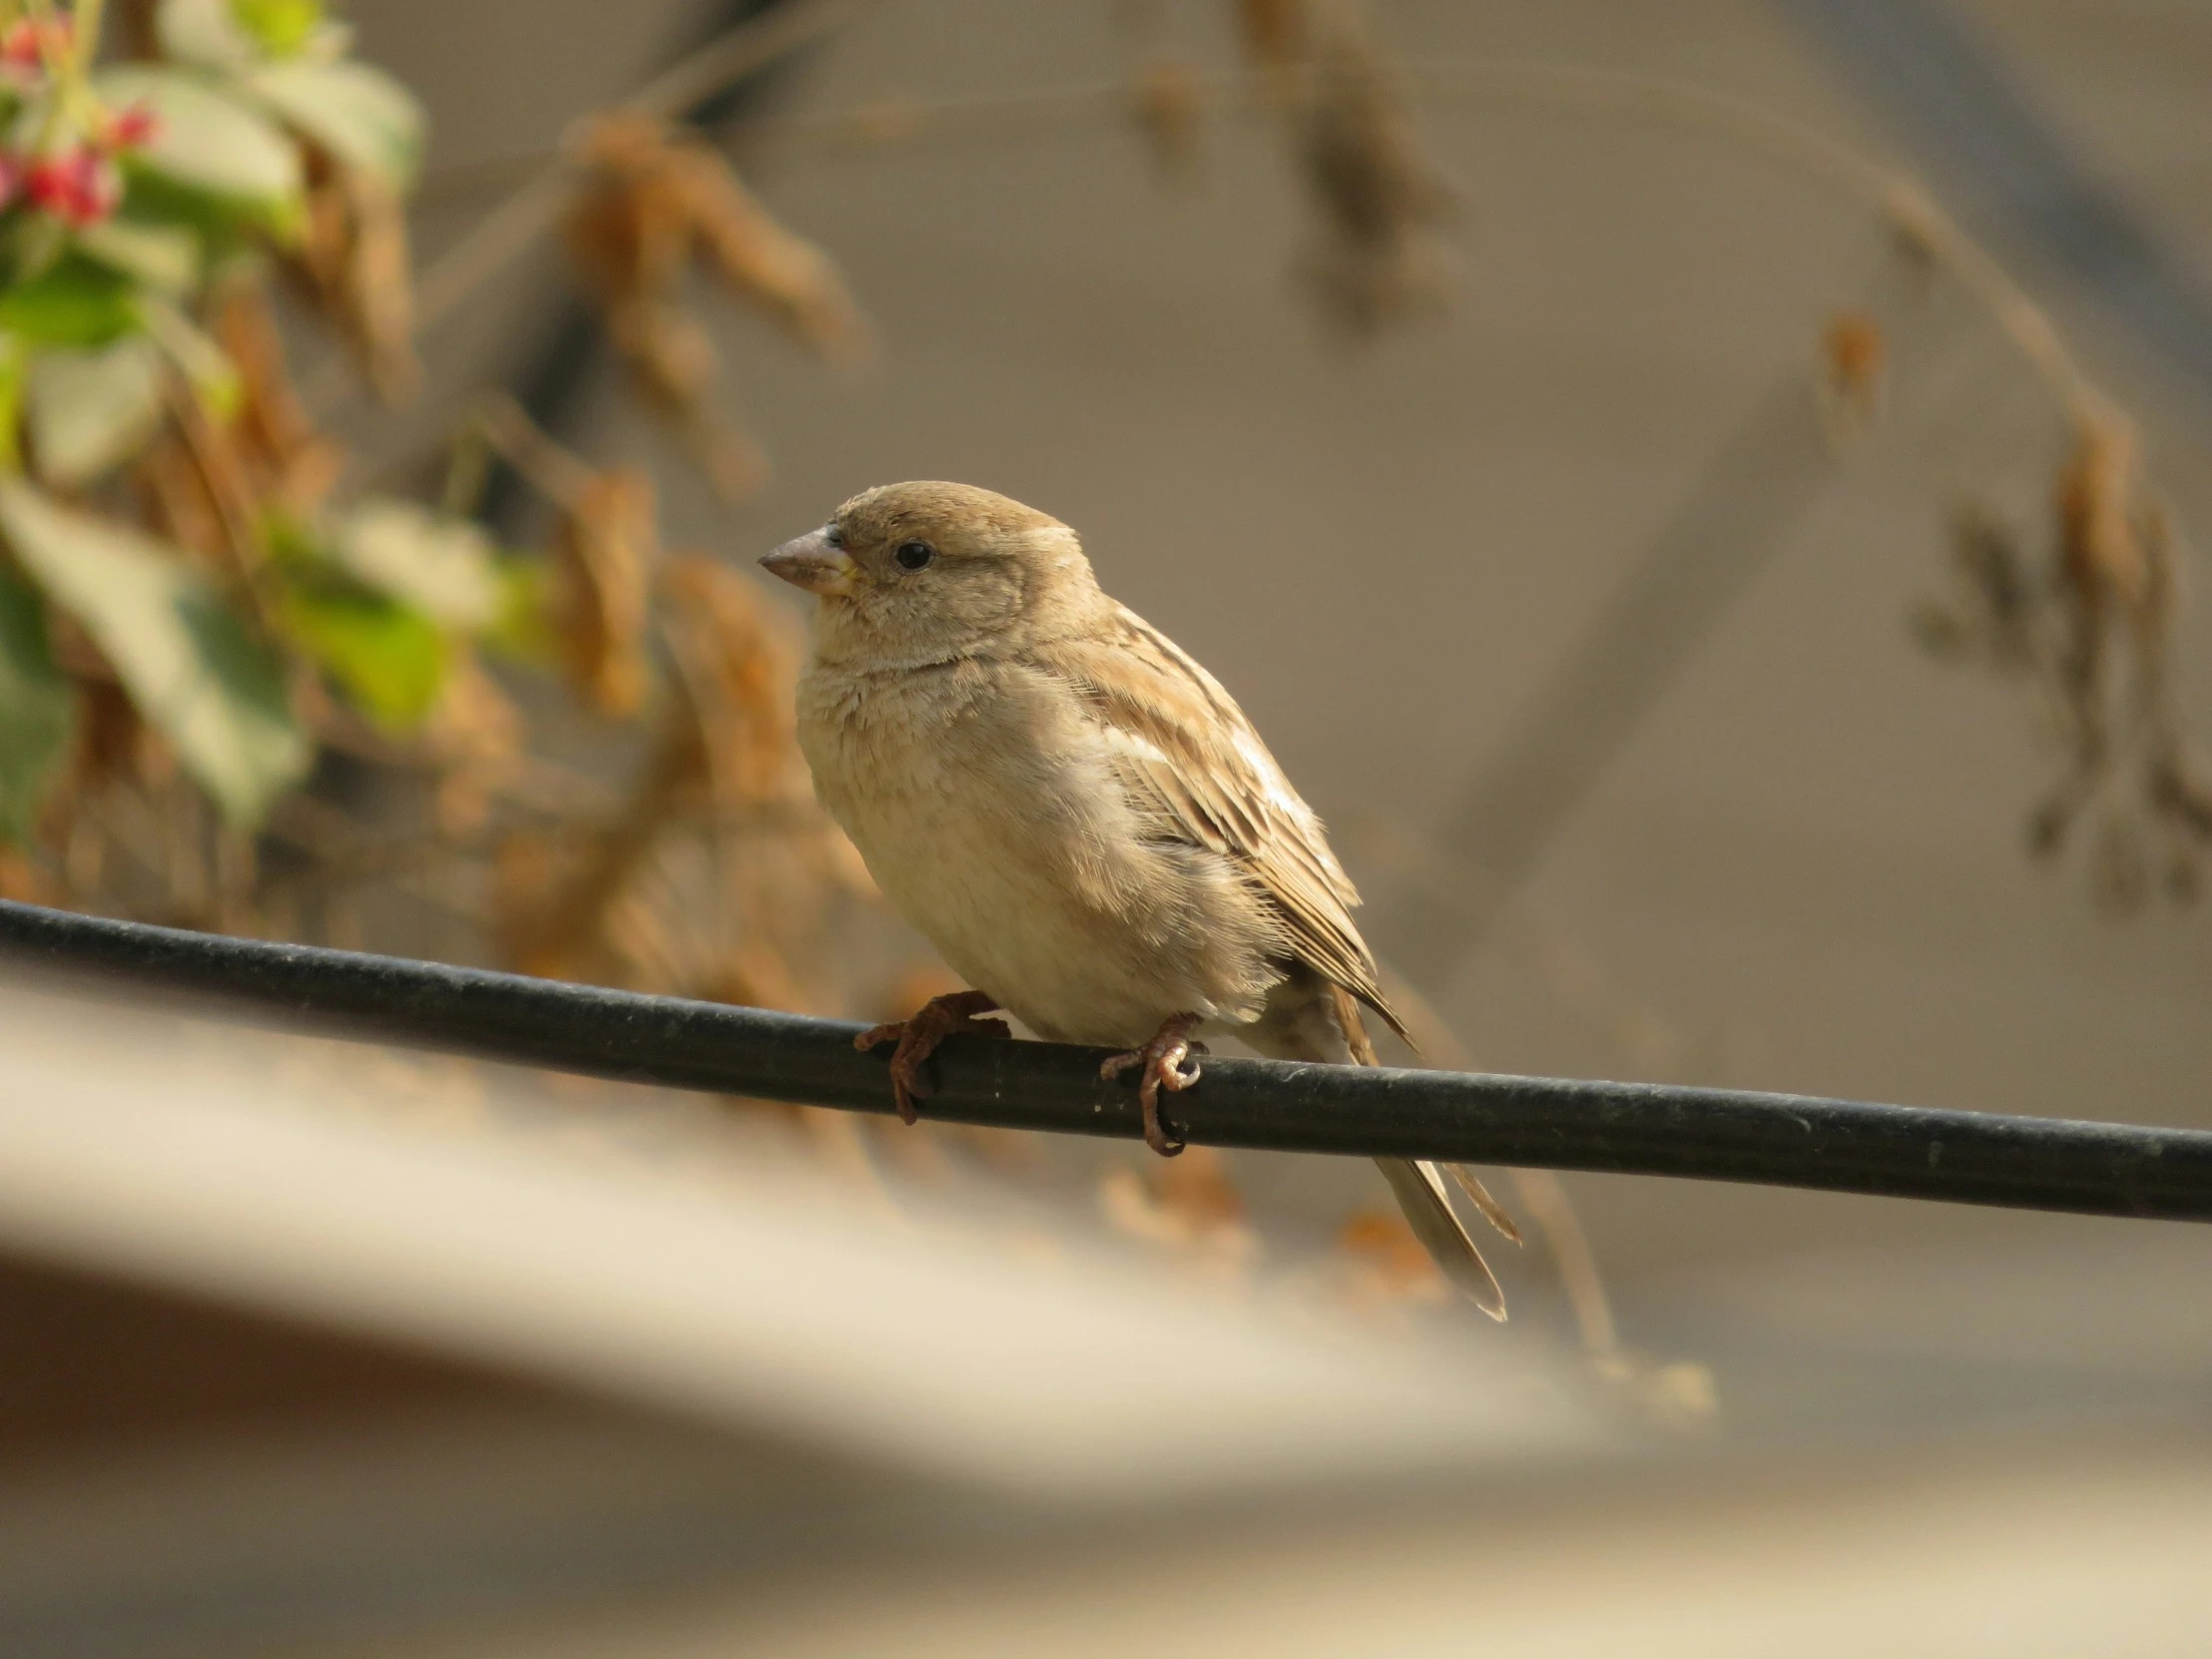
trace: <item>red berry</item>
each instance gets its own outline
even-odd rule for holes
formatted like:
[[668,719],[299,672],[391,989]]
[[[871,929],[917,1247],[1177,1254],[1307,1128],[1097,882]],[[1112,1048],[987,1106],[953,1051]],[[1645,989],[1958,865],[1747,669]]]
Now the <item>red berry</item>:
[[160,118],[151,105],[141,102],[115,114],[111,119],[103,136],[105,148],[112,152],[140,148],[154,141],[160,133]]
[[27,198],[34,207],[73,226],[82,227],[104,221],[121,201],[121,178],[112,165],[96,152],[79,145],[66,150],[37,160],[30,167],[25,182]]

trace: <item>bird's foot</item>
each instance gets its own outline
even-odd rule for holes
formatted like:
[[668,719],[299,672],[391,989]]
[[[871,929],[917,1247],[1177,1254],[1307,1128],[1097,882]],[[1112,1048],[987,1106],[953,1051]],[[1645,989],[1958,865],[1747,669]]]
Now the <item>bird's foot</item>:
[[923,1069],[936,1047],[950,1035],[965,1034],[1008,1039],[1012,1033],[1006,1020],[979,1018],[1000,1006],[985,991],[967,990],[934,997],[907,1020],[876,1025],[854,1038],[854,1047],[864,1052],[890,1041],[897,1044],[890,1066],[895,1105],[900,1119],[910,1126],[919,1120],[915,1100],[928,1098],[935,1089]]
[[1169,1017],[1152,1040],[1140,1048],[1111,1057],[1100,1066],[1101,1078],[1112,1079],[1135,1067],[1142,1067],[1140,1091],[1145,1143],[1161,1156],[1174,1156],[1184,1151],[1185,1142],[1169,1138],[1160,1118],[1159,1097],[1162,1088],[1177,1093],[1198,1081],[1202,1071],[1195,1057],[1209,1052],[1205,1044],[1191,1040],[1191,1034],[1202,1022],[1201,1016],[1185,1014]]

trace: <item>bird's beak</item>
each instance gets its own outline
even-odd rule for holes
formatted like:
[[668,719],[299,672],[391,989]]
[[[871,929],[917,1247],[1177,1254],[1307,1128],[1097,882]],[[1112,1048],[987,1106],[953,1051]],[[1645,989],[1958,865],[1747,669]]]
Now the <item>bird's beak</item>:
[[782,544],[759,561],[766,570],[800,588],[825,596],[841,596],[850,594],[858,568],[844,551],[830,544],[825,530],[817,530]]

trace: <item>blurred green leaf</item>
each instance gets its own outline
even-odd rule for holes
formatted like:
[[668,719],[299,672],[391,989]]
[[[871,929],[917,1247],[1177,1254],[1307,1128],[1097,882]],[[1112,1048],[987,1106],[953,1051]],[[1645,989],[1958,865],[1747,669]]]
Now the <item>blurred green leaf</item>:
[[18,472],[22,465],[20,427],[30,351],[19,337],[0,330],[0,472]]
[[5,271],[7,283],[11,288],[27,284],[47,274],[71,249],[71,230],[61,219],[45,214],[14,214],[0,243],[5,256],[0,271]]
[[295,145],[267,117],[228,96],[197,74],[179,69],[132,65],[107,70],[95,79],[100,97],[117,106],[145,102],[158,114],[159,128],[151,144],[131,157],[131,166],[241,205],[269,224],[287,223],[298,215],[302,186],[301,164]]
[[201,241],[189,228],[140,223],[115,217],[75,232],[75,245],[88,257],[160,293],[183,295],[198,279],[201,269]]
[[289,573],[304,572],[327,566],[329,562],[311,526],[280,506],[270,506],[265,509],[262,519],[263,537],[271,559],[280,570]]
[[402,733],[419,726],[435,705],[445,677],[449,647],[443,632],[426,616],[387,597],[339,584],[310,583],[297,586],[286,596],[285,628],[363,714],[387,730]]
[[36,354],[29,368],[24,408],[26,424],[40,476],[58,487],[75,488],[96,478],[140,448],[156,430],[162,416],[163,374],[161,353],[151,338],[133,334],[97,351],[51,350]]
[[140,328],[137,286],[117,272],[70,253],[51,265],[35,277],[0,288],[0,328],[32,345],[80,348],[98,348]]
[[425,121],[421,107],[407,89],[386,73],[362,63],[342,61],[329,63],[289,62],[254,71],[246,85],[276,114],[345,164],[378,177],[397,192],[411,185],[421,160]]
[[510,660],[542,668],[558,662],[560,646],[551,611],[555,586],[552,569],[545,559],[532,555],[499,554],[496,571],[500,589],[499,612],[482,637],[485,644]]
[[168,738],[183,765],[235,825],[257,824],[275,798],[303,778],[313,751],[290,710],[281,663],[187,562],[183,554],[127,526],[70,511],[19,480],[0,481],[0,528],[17,558],[52,599],[78,619],[116,669],[141,715]]
[[52,656],[43,604],[37,592],[12,574],[0,572],[0,838],[19,844],[28,838],[40,803],[67,753],[74,727],[76,694]]
[[215,272],[257,246],[264,233],[286,238],[303,220],[303,208],[292,217],[274,216],[251,203],[245,204],[186,186],[159,174],[138,168],[126,157],[127,193],[116,223],[150,226],[193,237],[199,246],[202,272]]
[[337,563],[366,586],[410,604],[439,623],[473,631],[490,625],[498,616],[502,597],[492,549],[481,531],[467,520],[436,514],[416,504],[391,498],[367,498],[332,526],[331,553]]
[[319,0],[229,0],[230,10],[237,21],[266,53],[279,58],[295,54],[313,42],[322,28],[325,11]]

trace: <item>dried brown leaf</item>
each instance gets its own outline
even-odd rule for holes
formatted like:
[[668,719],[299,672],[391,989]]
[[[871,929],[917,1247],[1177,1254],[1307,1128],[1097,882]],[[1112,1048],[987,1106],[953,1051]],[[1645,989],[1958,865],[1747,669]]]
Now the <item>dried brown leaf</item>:
[[722,499],[734,503],[748,499],[764,485],[770,473],[766,456],[754,439],[716,404],[712,395],[720,374],[720,357],[705,326],[682,311],[665,305],[641,305],[617,310],[610,319],[611,331],[630,363],[648,402],[669,421]]
[[572,837],[544,830],[511,830],[500,837],[494,849],[488,876],[494,930],[510,947],[510,954],[520,962],[524,952],[514,947],[534,930],[535,920],[545,914],[556,891],[573,872],[575,849]]
[[1830,317],[1822,332],[1819,357],[1819,384],[1823,415],[1832,442],[1843,446],[1863,436],[1879,416],[1886,391],[1889,343],[1878,319],[1864,310],[1843,310]]
[[119,682],[109,678],[80,682],[79,718],[72,780],[67,787],[75,793],[92,794],[126,771],[144,771],[153,737]]
[[2138,534],[2139,455],[2132,427],[2115,413],[2084,413],[2077,426],[2074,448],[2061,472],[2056,497],[2061,572],[2083,617],[2100,620],[2115,605],[2130,612],[2142,604],[2150,583],[2148,562]]
[[797,743],[794,692],[803,645],[789,613],[769,599],[759,578],[698,554],[672,558],[664,568],[665,629],[696,723],[715,824],[724,841],[725,904],[780,937],[797,938],[822,917],[830,895],[877,896],[856,852],[816,801],[809,772]]
[[1306,261],[1306,276],[1327,319],[1354,335],[1369,335],[1388,325],[1447,309],[1455,276],[1455,264],[1440,232],[1457,217],[1458,195],[1421,143],[1404,90],[1375,39],[1364,10],[1355,0],[1324,0],[1310,8],[1294,121],[1302,169],[1320,216],[1320,238]]
[[1524,1241],[1516,1223],[1473,1172],[1463,1164],[1451,1163],[1444,1166],[1460,1189],[1493,1228],[1509,1242],[1519,1246]]
[[263,287],[256,281],[235,281],[226,286],[214,310],[214,332],[240,373],[242,397],[234,423],[236,439],[258,496],[301,519],[313,516],[345,464],[342,450],[314,428],[291,380],[279,336]]
[[479,833],[488,820],[492,799],[511,786],[523,768],[529,736],[522,714],[471,652],[457,651],[446,673],[438,702],[424,728],[424,750],[438,772],[434,814],[440,833],[453,841]]
[[720,158],[700,149],[684,155],[687,195],[700,247],[709,267],[734,291],[748,299],[829,360],[847,364],[865,359],[871,347],[870,331],[834,263],[823,250],[778,223]]
[[[665,830],[682,816],[687,797],[694,792],[703,767],[696,729],[687,711],[678,706],[667,709],[645,766],[616,819],[600,828],[580,828],[573,836],[549,844],[520,840],[505,854],[514,868],[499,908],[502,936],[512,959],[523,971],[542,975],[577,977],[602,971],[595,956],[605,945],[608,920],[651,857]],[[687,977],[681,984],[657,977],[659,987],[697,994],[698,986]],[[657,960],[633,971],[665,976],[667,965]],[[653,941],[633,932],[630,943],[646,949]]]
[[1133,89],[1133,114],[1146,140],[1158,177],[1171,185],[1192,183],[1200,172],[1203,100],[1189,65],[1178,58],[1160,57],[1143,66]]
[[651,589],[659,554],[652,480],[640,470],[624,468],[597,474],[576,493],[563,515],[558,543],[559,595],[554,622],[570,680],[580,695],[600,713],[620,717],[634,715],[643,705],[650,678],[647,632]]
[[1949,522],[1951,591],[1944,599],[1924,602],[1915,612],[1914,627],[1923,644],[1936,654],[1977,661],[2009,675],[2038,673],[2051,655],[2048,594],[2043,574],[2033,568],[2018,529],[1984,501],[1966,500],[1954,508]]
[[12,846],[0,846],[0,898],[22,903],[43,904],[54,902],[55,894],[51,882],[22,851]]
[[1984,508],[1968,507],[1953,519],[1953,598],[1921,607],[1915,626],[1924,643],[1937,653],[1994,669],[2030,689],[2065,750],[2065,770],[2028,817],[2028,847],[2038,857],[2059,854],[2086,814],[2098,825],[2087,858],[2091,889],[2101,906],[2117,911],[2137,910],[2160,888],[2181,901],[2194,896],[2212,831],[2199,764],[2190,748],[2169,674],[2171,639],[2181,600],[2174,527],[2164,506],[2149,498],[2133,427],[2110,406],[2095,402],[2079,412],[2052,494],[2052,530],[2047,557],[2031,561],[2017,532]]
[[758,580],[705,556],[690,553],[669,559],[661,578],[670,601],[669,625],[699,722],[715,796],[721,811],[734,814],[769,805],[801,806],[813,801],[810,777],[797,745],[794,691],[802,648],[787,614],[769,602]]
[[1277,67],[1296,61],[1305,52],[1308,31],[1305,0],[1235,0],[1242,42],[1250,59],[1260,67]]
[[238,584],[259,602],[267,599],[259,584],[268,554],[263,504],[235,422],[217,418],[191,390],[175,385],[171,394],[172,424],[221,534],[217,546],[220,562]]
[[412,270],[403,205],[390,184],[363,169],[345,166],[317,147],[306,148],[307,185],[304,233],[289,266],[304,287],[345,338],[362,372],[382,397],[394,402],[410,393],[420,376],[413,344]]
[[201,557],[212,567],[220,567],[227,561],[230,539],[220,507],[181,433],[166,426],[141,454],[134,473],[144,515],[153,528],[169,542]]
[[695,264],[810,346],[834,360],[854,360],[868,349],[868,329],[834,264],[822,250],[779,224],[715,150],[648,118],[619,114],[594,121],[579,144],[578,157],[590,176],[568,219],[568,243],[577,265],[605,309],[611,332],[650,400],[687,437],[723,494],[736,499],[758,487],[765,470],[757,449],[713,402],[721,367],[710,337],[682,307],[681,280]]
[[656,166],[658,127],[609,120],[595,127],[591,151],[603,171],[579,198],[568,223],[569,250],[603,304],[609,331],[648,404],[682,436],[725,499],[739,500],[758,487],[766,472],[757,448],[713,402],[722,367],[709,333],[677,301],[678,282],[690,262],[693,238],[686,201],[667,171]]

